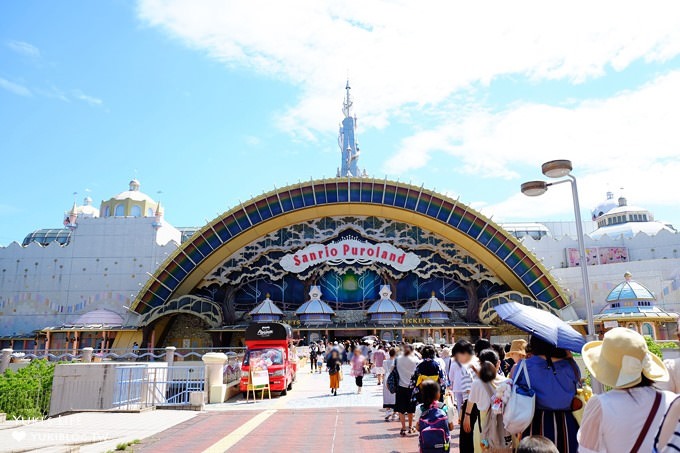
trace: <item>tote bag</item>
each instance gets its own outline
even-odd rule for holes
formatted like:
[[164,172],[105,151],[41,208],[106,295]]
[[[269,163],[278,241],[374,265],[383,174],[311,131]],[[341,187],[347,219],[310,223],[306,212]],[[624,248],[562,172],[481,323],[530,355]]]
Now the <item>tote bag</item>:
[[[534,415],[535,407],[535,393],[531,388],[530,378],[526,368],[525,360],[522,360],[513,381],[511,394],[503,413],[503,421],[505,428],[509,433],[514,434],[522,433],[531,423]],[[517,386],[518,377],[523,373],[526,381],[526,386]]]
[[400,377],[397,368],[397,359],[395,359],[393,368],[387,378],[386,383],[389,392],[392,394],[396,393],[399,382]]

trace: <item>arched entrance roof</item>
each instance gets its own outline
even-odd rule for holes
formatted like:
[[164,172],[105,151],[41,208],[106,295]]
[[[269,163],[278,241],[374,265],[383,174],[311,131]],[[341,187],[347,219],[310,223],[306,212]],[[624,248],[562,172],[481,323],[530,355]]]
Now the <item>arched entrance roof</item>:
[[226,212],[203,227],[162,263],[137,296],[133,308],[140,313],[144,313],[192,290],[208,272],[242,247],[256,239],[281,228],[301,222],[326,216],[340,215],[375,216],[420,226],[462,247],[496,274],[512,289],[558,308],[568,305],[565,294],[540,261],[511,235],[489,219],[468,206],[438,193],[404,183],[366,178],[340,178],[305,182],[275,190],[257,197]]

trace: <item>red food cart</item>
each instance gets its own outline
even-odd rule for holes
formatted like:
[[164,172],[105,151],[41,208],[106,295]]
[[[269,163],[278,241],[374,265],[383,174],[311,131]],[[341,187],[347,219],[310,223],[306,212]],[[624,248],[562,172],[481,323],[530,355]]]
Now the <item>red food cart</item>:
[[292,330],[290,326],[283,323],[269,322],[267,323],[253,323],[246,329],[245,336],[246,351],[242,365],[242,374],[239,388],[242,393],[246,393],[250,375],[251,360],[254,367],[267,369],[269,377],[269,383],[271,390],[286,395],[287,391],[291,389],[296,376],[296,362],[297,358],[292,356],[290,348],[292,337]]

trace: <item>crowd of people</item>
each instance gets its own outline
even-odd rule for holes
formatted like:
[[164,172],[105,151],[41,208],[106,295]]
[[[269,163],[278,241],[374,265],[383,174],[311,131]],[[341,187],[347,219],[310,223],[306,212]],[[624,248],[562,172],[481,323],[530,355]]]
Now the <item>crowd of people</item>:
[[[608,391],[590,398],[586,403],[578,396],[584,380],[572,353],[533,336],[527,341],[519,339],[504,345],[491,344],[488,340],[480,339],[473,344],[463,339],[452,345],[425,345],[415,348],[409,344],[347,342],[310,345],[311,371],[321,372],[324,364],[330,377],[331,394],[336,395],[342,377],[341,364],[348,364],[358,392],[362,390],[364,374],[374,374],[382,388],[386,422],[399,419],[401,436],[418,436],[421,451],[447,451],[450,437],[458,430],[459,452],[464,453],[496,453],[527,452],[538,453],[663,452],[680,451],[680,403],[675,382],[680,386],[680,362],[676,374],[673,363],[669,363],[671,380],[665,364],[648,350],[644,337],[630,329],[615,328],[605,334],[603,340],[587,343],[582,352],[582,359],[591,376],[606,386]],[[510,433],[505,429],[504,410],[513,389],[529,389],[533,399],[533,413],[522,432]]]

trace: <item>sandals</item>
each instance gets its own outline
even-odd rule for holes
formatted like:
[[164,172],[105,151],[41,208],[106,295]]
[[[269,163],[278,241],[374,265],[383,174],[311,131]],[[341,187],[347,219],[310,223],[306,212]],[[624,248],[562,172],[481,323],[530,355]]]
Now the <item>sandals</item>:
[[415,427],[411,427],[411,429],[410,427],[408,431],[409,433],[410,434],[415,434],[417,433],[417,429],[416,431]]
[[406,437],[406,430],[402,429],[400,432],[400,436],[404,437],[405,435]]

